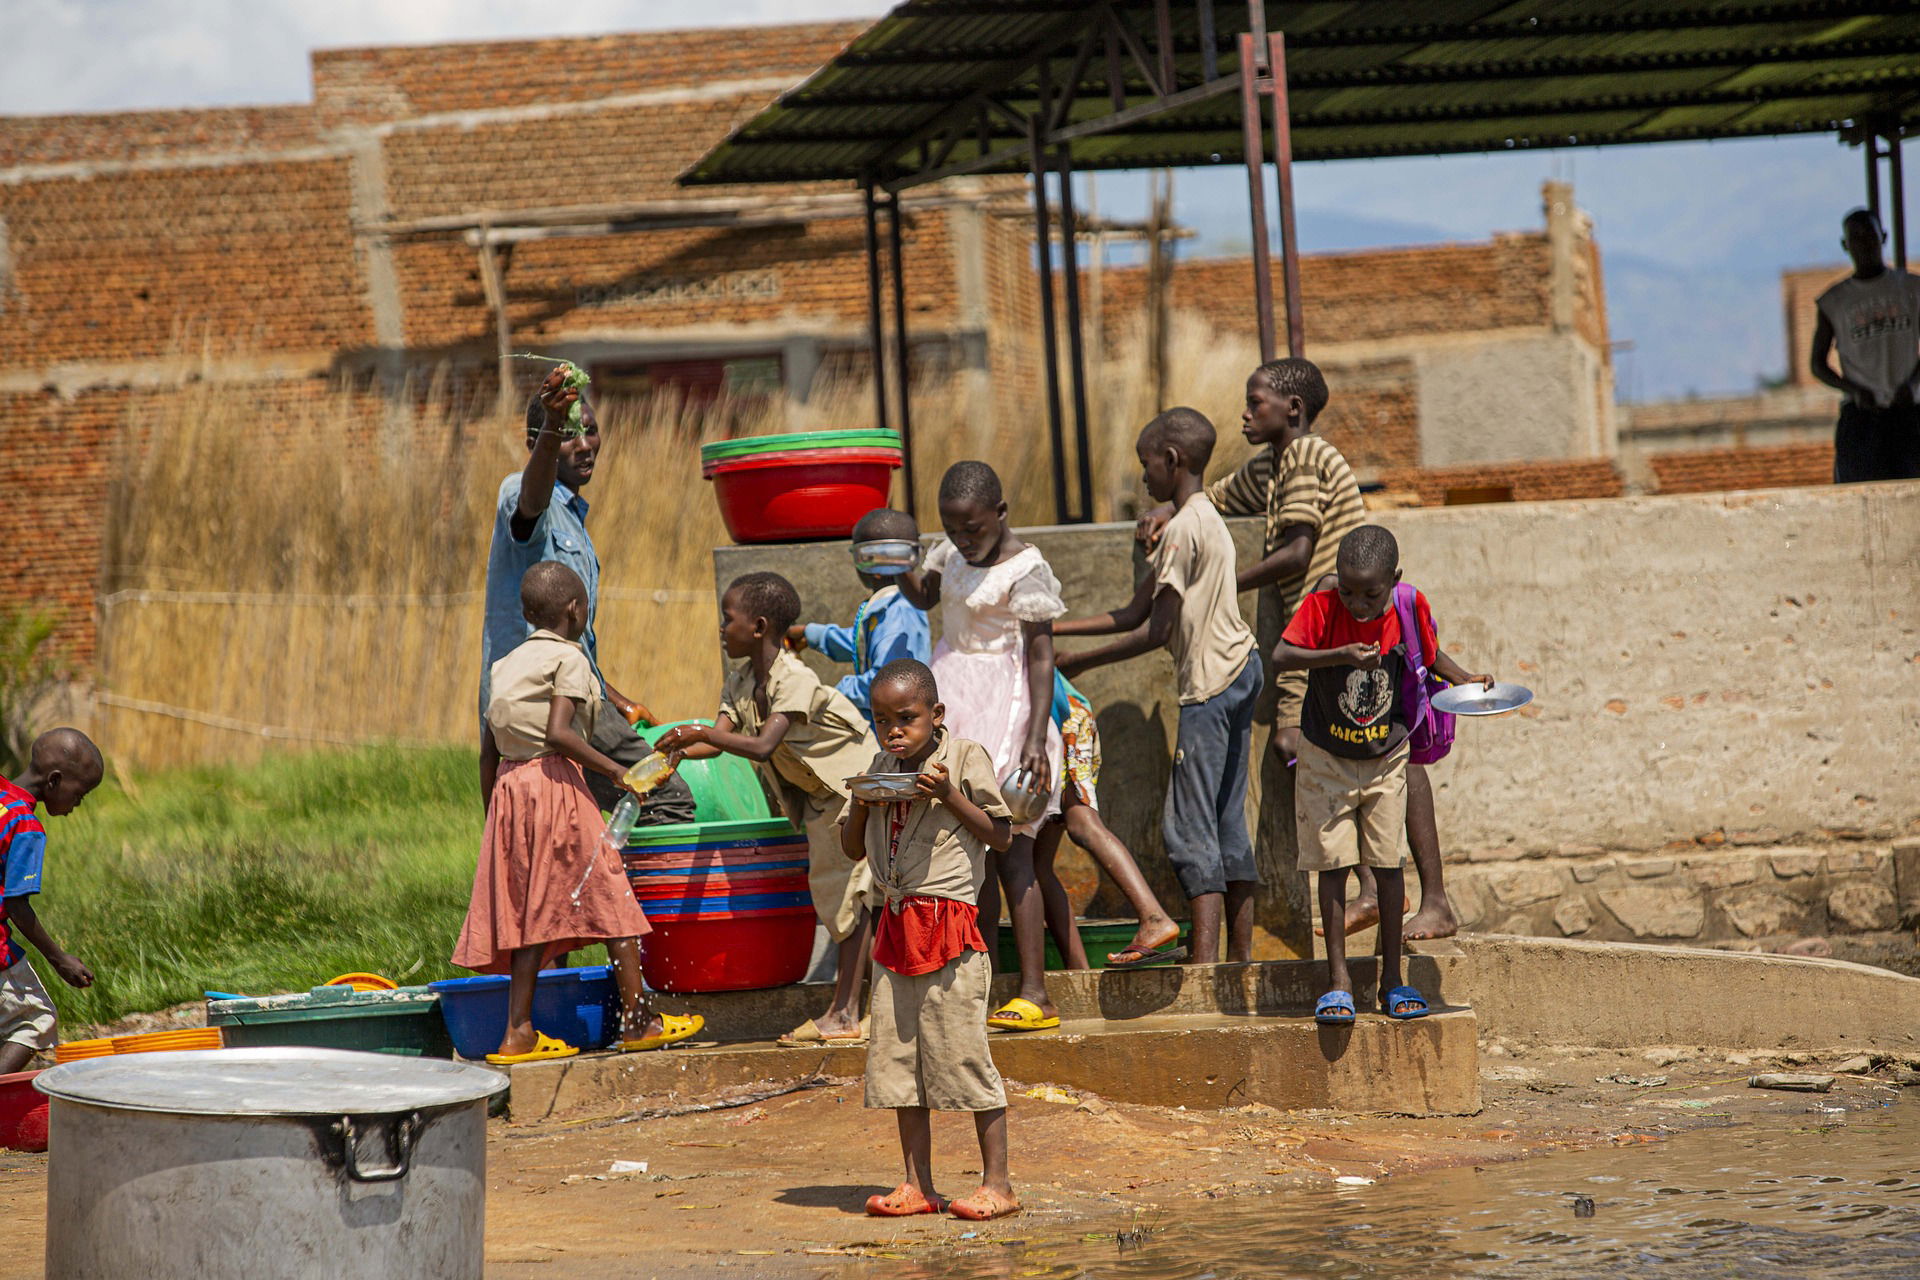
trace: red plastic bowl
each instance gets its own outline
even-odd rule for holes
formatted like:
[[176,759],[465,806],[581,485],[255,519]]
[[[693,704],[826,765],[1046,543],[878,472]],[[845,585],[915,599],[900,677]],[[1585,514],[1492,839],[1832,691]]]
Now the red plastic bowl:
[[791,984],[806,976],[816,925],[811,909],[802,912],[700,920],[681,918],[651,919],[652,932],[643,938],[643,973],[648,985],[656,990],[678,993],[698,993],[767,988]]
[[49,1098],[34,1088],[32,1083],[39,1071],[27,1071],[0,1076],[0,1146],[19,1151],[44,1152],[48,1147],[49,1123]]
[[710,477],[728,534],[739,544],[837,539],[849,537],[855,524],[868,513],[889,503],[892,472],[902,464],[897,452],[875,450],[870,458],[829,461],[796,460],[779,456],[752,458],[717,466]]

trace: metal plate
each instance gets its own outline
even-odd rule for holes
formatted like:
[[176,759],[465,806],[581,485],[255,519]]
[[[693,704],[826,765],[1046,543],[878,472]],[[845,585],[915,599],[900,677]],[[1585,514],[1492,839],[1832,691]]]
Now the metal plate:
[[1431,703],[1436,710],[1454,715],[1481,716],[1502,714],[1526,705],[1533,700],[1533,691],[1517,684],[1500,682],[1489,688],[1475,683],[1451,687],[1432,696]]
[[917,798],[915,783],[918,773],[875,773],[852,776],[846,779],[850,792],[856,799],[876,803],[910,801]]
[[852,549],[855,568],[860,572],[884,576],[895,576],[909,572],[919,563],[921,548],[919,542],[900,539],[881,539],[856,543]]
[[486,1098],[508,1087],[505,1073],[446,1060],[294,1047],[266,1047],[122,1055],[69,1062],[44,1071],[33,1081],[38,1090],[59,1100],[123,1109],[182,1114],[257,1115],[377,1115],[459,1104]]

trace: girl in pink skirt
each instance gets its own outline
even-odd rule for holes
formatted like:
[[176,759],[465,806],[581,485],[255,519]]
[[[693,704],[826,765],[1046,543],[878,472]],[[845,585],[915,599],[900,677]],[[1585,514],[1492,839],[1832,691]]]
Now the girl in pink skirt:
[[482,777],[488,793],[485,831],[469,909],[452,961],[475,972],[510,974],[507,1029],[497,1052],[486,1055],[489,1063],[506,1064],[572,1056],[579,1050],[536,1030],[531,1022],[535,983],[543,964],[578,947],[605,942],[621,996],[621,1050],[655,1049],[696,1034],[704,1019],[647,1013],[637,938],[651,929],[627,882],[619,851],[604,846],[605,825],[582,771],[585,767],[619,780],[626,770],[590,745],[594,717],[600,708],[600,679],[577,642],[587,626],[588,603],[584,584],[569,567],[549,560],[530,567],[521,582],[522,612],[535,631],[491,667],[491,696],[482,738]]
[[1044,812],[1018,827],[1007,853],[992,855],[999,879],[990,877],[981,898],[982,929],[992,929],[999,916],[999,889],[1005,888],[1022,969],[1020,993],[988,1017],[989,1026],[1011,1032],[1057,1028],[1060,1020],[1044,986],[1044,909],[1034,870],[1035,832],[1061,804],[1054,762],[1061,758],[1061,737],[1050,716],[1055,678],[1051,622],[1065,612],[1058,581],[1039,551],[1011,532],[999,477],[986,463],[966,460],[948,469],[939,489],[939,510],[946,537],[929,551],[921,569],[901,578],[901,592],[919,609],[942,605],[942,635],[930,662],[942,696],[951,733],[985,745],[1002,785],[1018,771],[1031,775],[1031,789],[1050,796]]

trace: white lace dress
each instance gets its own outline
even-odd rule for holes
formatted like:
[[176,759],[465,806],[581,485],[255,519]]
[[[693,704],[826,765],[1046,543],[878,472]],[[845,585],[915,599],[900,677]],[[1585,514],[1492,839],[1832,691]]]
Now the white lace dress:
[[[982,568],[967,563],[944,537],[926,556],[925,569],[941,574],[941,636],[930,663],[946,710],[946,725],[953,735],[980,743],[987,749],[1002,783],[1016,770],[1033,709],[1029,691],[1026,656],[1021,637],[1021,622],[1050,621],[1066,613],[1059,582],[1036,547],[1029,546],[1000,564]],[[1049,805],[1041,817],[1015,831],[1030,834],[1060,808],[1060,769],[1054,767]],[[1050,706],[1041,706],[1036,713],[1048,721],[1047,758],[1059,762],[1062,748],[1058,729],[1051,724]]]

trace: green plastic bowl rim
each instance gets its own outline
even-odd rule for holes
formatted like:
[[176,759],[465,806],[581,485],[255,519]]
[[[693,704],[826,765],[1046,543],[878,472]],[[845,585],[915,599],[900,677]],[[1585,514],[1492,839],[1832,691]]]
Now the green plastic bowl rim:
[[702,445],[700,450],[703,460],[726,458],[765,452],[859,446],[902,448],[902,440],[898,433],[873,429],[850,430],[807,432],[751,437],[712,442]]

